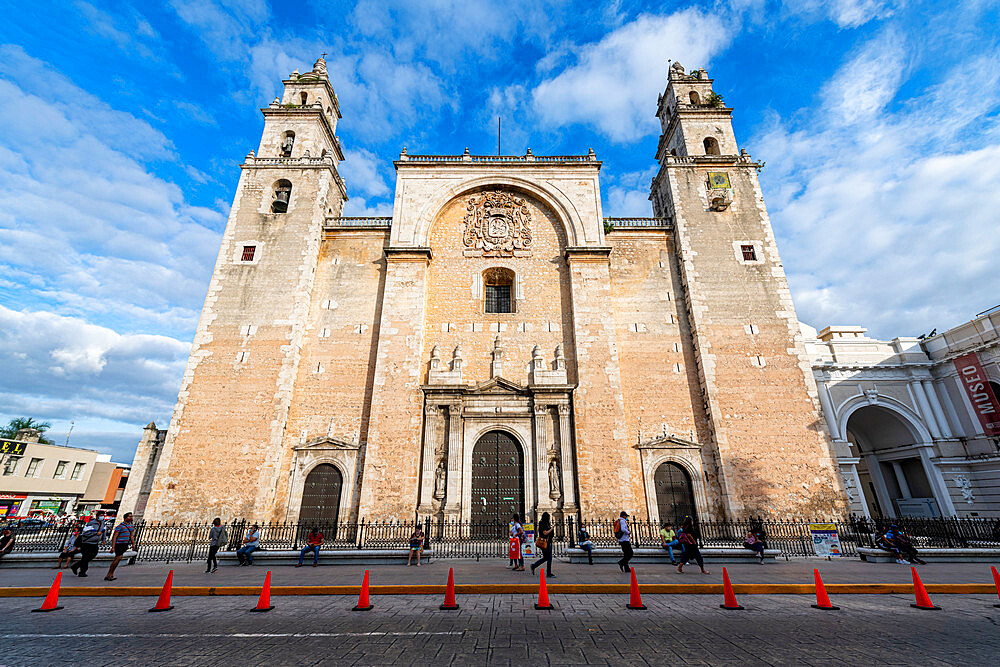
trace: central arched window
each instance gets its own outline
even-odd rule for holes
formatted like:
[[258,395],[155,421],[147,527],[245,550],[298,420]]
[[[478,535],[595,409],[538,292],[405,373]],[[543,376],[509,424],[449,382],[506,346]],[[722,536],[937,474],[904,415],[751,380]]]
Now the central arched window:
[[514,313],[513,293],[514,289],[514,272],[509,269],[498,267],[494,267],[485,271],[483,276],[484,290],[485,313]]
[[291,156],[295,138],[295,133],[290,130],[285,133],[281,148],[283,158]]
[[690,103],[693,105],[700,105],[701,103],[700,97],[698,93],[692,90],[689,94]]
[[713,137],[706,137],[703,142],[705,150],[705,155],[720,155],[720,149],[719,142]]

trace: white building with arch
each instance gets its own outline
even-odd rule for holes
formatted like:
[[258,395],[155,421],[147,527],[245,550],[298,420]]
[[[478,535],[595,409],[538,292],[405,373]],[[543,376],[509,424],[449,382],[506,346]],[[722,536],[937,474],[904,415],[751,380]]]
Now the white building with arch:
[[995,398],[1000,395],[1000,306],[947,331],[920,339],[899,337],[886,342],[867,337],[865,328],[854,326],[830,326],[818,331],[803,324],[803,333],[818,388],[820,401],[852,512],[869,516],[1000,516],[1000,420]]

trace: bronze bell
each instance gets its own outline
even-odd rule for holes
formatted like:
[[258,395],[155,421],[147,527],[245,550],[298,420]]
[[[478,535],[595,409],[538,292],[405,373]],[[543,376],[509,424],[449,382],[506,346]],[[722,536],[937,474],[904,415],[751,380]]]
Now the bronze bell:
[[275,199],[272,204],[272,212],[277,213],[283,213],[287,211],[290,195],[290,191],[286,189],[281,189],[276,192]]

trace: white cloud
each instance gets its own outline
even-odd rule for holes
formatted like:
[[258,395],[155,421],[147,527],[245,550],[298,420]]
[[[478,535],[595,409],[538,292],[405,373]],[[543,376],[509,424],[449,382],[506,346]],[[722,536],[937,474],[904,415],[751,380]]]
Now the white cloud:
[[120,334],[108,328],[92,324],[80,318],[62,316],[42,311],[16,311],[0,306],[0,362],[5,370],[0,377],[0,402],[4,413],[29,413],[45,419],[72,416],[86,416],[140,422],[153,416],[170,415],[190,348],[189,343],[165,336],[138,334]]
[[652,205],[649,200],[650,184],[657,171],[658,167],[654,165],[645,170],[622,174],[609,185],[604,187],[606,202],[604,209],[604,215],[608,217],[652,217]]
[[[0,214],[0,263],[6,271],[22,276],[21,304],[28,306],[39,303],[86,317],[100,313],[105,322],[124,329],[187,332],[196,320],[217,248],[224,217],[217,211],[187,206],[180,188],[151,174],[139,159],[175,159],[173,145],[145,121],[109,107],[16,47],[0,47],[0,174],[0,197],[6,204]],[[46,100],[30,92],[41,82],[45,83]]]
[[[880,337],[912,335],[956,325],[997,301],[996,258],[1000,253],[1000,236],[996,232],[996,211],[1000,209],[1000,140],[996,112],[1000,107],[1000,75],[995,66],[997,52],[972,58],[939,75],[941,80],[899,100],[901,85],[909,83],[900,59],[907,46],[896,33],[884,32],[869,42],[834,75],[824,92],[820,109],[796,115],[797,120],[774,118],[754,141],[756,155],[768,161],[761,177],[800,319],[814,325],[861,324]],[[868,65],[885,76],[885,82],[864,74]],[[858,81],[856,95],[842,92]]]
[[339,167],[340,172],[349,186],[351,192],[359,192],[366,195],[378,197],[387,195],[390,191],[379,171],[378,165],[384,162],[371,152],[364,149],[344,149],[345,159]]
[[369,205],[368,199],[357,197],[353,197],[345,203],[343,215],[349,217],[388,217],[392,215],[392,204],[389,202],[378,202],[373,205]]
[[690,67],[708,65],[712,57],[727,46],[732,37],[731,30],[717,16],[703,14],[692,8],[664,16],[643,15],[604,36],[599,42],[578,47],[577,64],[538,84],[532,92],[532,107],[543,123],[558,126],[580,123],[592,125],[614,141],[625,142],[656,133],[658,125],[653,117],[655,100],[665,87],[668,59],[677,60]]

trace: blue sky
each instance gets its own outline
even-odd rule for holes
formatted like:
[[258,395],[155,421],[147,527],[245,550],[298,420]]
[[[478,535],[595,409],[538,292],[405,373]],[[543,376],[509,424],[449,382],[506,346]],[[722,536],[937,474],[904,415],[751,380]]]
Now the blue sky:
[[168,423],[243,158],[258,143],[264,107],[292,69],[307,70],[323,51],[344,115],[338,131],[347,157],[341,168],[351,196],[347,214],[390,215],[394,183],[391,161],[405,145],[411,153],[494,153],[497,115],[502,115],[504,153],[583,154],[592,146],[605,164],[601,174],[606,216],[651,215],[647,196],[658,132],[654,111],[670,58],[690,68],[704,65],[731,107],[738,142],[766,165],[760,176],[800,319],[814,326],[859,323],[881,338],[951,327],[1000,302],[997,275],[1000,162],[998,2],[894,3],[866,0],[712,3],[425,0],[418,2],[266,2],[262,0],[177,0],[167,3],[24,2],[0,27],[0,352],[0,420],[23,414],[49,420],[59,442],[75,419],[72,444],[93,447],[128,462],[145,422]]

